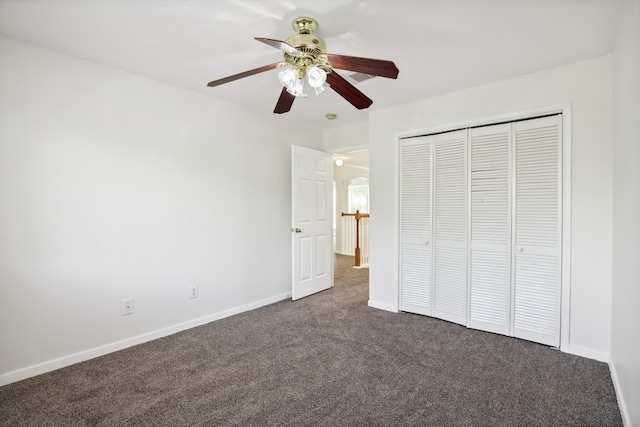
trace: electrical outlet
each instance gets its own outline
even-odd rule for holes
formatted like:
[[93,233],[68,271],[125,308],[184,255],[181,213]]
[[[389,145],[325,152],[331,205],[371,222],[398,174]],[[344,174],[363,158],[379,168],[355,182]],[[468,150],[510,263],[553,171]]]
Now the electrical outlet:
[[128,299],[123,299],[121,302],[121,313],[123,316],[133,314],[134,312],[134,299],[132,298],[126,298]]
[[191,299],[197,298],[198,296],[198,286],[191,286],[189,290],[189,295]]

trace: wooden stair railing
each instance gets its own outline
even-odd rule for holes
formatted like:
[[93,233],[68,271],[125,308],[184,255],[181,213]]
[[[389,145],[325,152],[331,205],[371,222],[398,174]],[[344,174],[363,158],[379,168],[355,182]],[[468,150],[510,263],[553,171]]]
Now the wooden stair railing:
[[359,210],[356,210],[356,213],[346,213],[342,212],[341,215],[344,216],[354,216],[356,221],[356,229],[355,262],[355,266],[358,267],[361,265],[360,244],[359,232],[360,228],[360,219],[369,217],[369,213],[360,213]]

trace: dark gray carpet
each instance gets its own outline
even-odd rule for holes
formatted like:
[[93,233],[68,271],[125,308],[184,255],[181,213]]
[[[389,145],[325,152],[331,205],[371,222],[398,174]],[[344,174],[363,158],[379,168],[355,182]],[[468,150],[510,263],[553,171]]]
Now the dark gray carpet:
[[348,268],[354,258],[339,256],[335,288],[296,302],[285,301],[0,388],[0,426],[215,426],[222,425],[335,426],[392,426],[409,425],[432,426],[622,426],[622,422],[607,365],[520,340],[481,332],[419,315],[389,313],[367,307],[368,270]]

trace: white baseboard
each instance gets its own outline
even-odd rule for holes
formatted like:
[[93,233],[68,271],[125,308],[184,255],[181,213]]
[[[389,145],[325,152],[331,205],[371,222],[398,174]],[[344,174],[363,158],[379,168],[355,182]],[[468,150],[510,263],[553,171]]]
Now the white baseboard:
[[376,301],[370,299],[369,301],[368,299],[368,306],[374,308],[392,312],[397,313],[398,311],[397,307],[394,305],[386,303],[384,303]]
[[609,362],[609,354],[610,353],[606,352],[573,345],[569,344],[565,346],[561,346],[561,351],[571,354],[595,360],[607,363]]
[[631,427],[631,422],[628,410],[621,387],[619,382],[619,378],[616,370],[615,365],[612,360],[609,360],[609,365],[611,376],[615,391],[616,395],[624,426],[627,427]]
[[290,298],[291,294],[287,293],[248,304],[174,325],[161,329],[108,344],[72,354],[0,375],[0,386],[5,385],[49,372],[97,357],[101,356],[183,331],[234,315],[249,311]]

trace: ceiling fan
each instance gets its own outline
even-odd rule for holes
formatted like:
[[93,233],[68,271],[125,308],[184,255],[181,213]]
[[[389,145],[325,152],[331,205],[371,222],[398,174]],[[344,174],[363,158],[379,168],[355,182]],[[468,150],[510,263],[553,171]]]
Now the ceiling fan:
[[312,34],[319,26],[314,19],[307,17],[299,17],[292,22],[292,27],[299,33],[283,41],[266,38],[254,38],[259,41],[283,51],[284,60],[210,82],[206,86],[213,87],[276,68],[280,69],[277,77],[284,86],[273,113],[280,114],[289,112],[296,97],[305,97],[305,77],[308,84],[318,95],[327,88],[331,88],[358,109],[366,109],[374,102],[337,73],[334,69],[345,70],[377,76],[396,79],[399,71],[392,61],[341,55],[326,53],[326,45],[324,40]]

